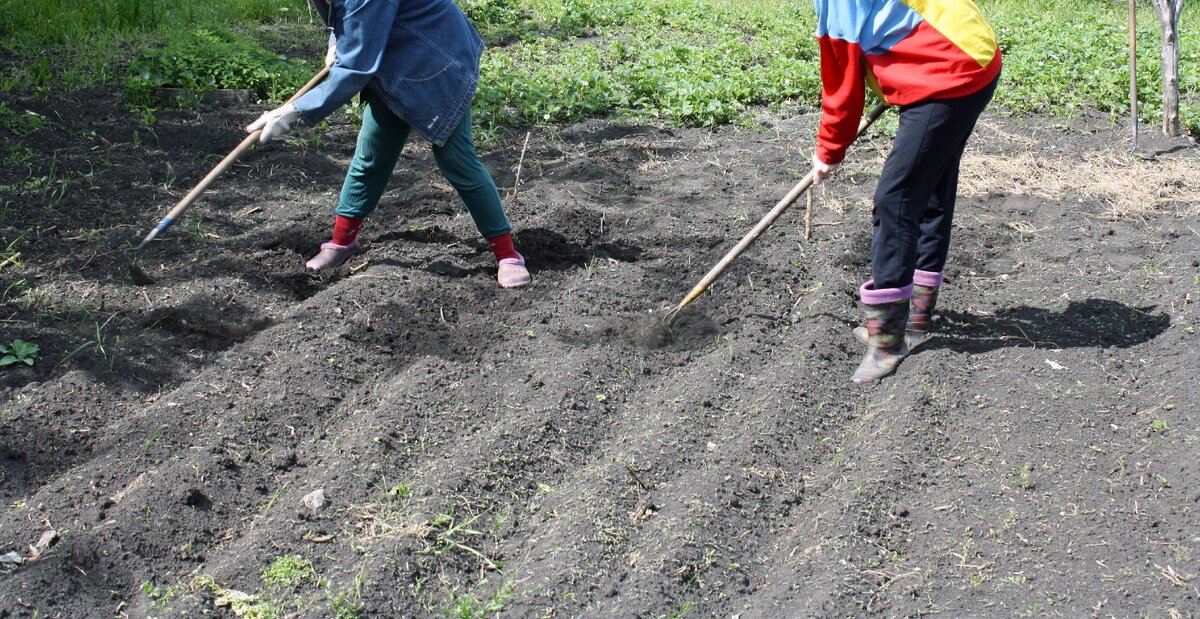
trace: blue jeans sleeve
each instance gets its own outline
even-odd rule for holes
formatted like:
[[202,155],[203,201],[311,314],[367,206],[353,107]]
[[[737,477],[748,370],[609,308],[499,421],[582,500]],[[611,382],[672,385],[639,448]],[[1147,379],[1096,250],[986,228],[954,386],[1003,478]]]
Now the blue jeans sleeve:
[[312,124],[320,121],[364,89],[378,70],[384,55],[398,9],[397,0],[347,0],[335,16],[334,29],[337,59],[330,69],[329,78],[294,103],[302,121]]

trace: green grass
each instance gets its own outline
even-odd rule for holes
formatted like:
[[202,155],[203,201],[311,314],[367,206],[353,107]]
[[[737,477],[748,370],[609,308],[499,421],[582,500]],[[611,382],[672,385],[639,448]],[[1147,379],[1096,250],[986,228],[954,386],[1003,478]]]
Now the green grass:
[[[476,102],[477,119],[488,129],[568,122],[595,115],[620,115],[701,126],[750,121],[752,107],[795,102],[813,109],[819,102],[819,81],[812,6],[807,0],[480,0],[459,0],[489,43]],[[183,74],[192,65],[206,69],[201,87],[211,87],[219,74],[279,61],[275,55],[254,58],[253,45],[276,51],[321,48],[322,28],[304,0],[177,0],[168,4],[152,0],[36,1],[0,0],[0,46],[9,64],[0,71],[0,90],[74,89],[94,85],[121,86],[130,78],[145,77],[145,88],[162,84],[161,59],[180,49],[173,71]],[[996,103],[1013,112],[1077,113],[1086,109],[1122,114],[1128,112],[1127,15],[1124,3],[1101,0],[1052,0],[1038,4],[1022,0],[977,0],[999,33],[1005,53],[1005,68]],[[1158,24],[1149,2],[1142,5],[1139,28],[1139,97],[1144,120],[1152,124],[1161,120]],[[1191,26],[1200,10],[1189,4],[1181,21],[1182,117],[1189,131],[1200,134],[1200,37]],[[248,61],[223,68],[194,45],[198,32],[213,33]],[[306,71],[278,71],[270,83],[248,86],[273,100],[299,85]],[[0,120],[13,124],[13,115],[0,113]],[[321,59],[301,59],[311,69]]]
[[[489,0],[472,13],[484,34],[494,44],[487,54],[476,104],[484,121],[501,124],[558,123],[608,111],[695,125],[710,125],[745,120],[748,107],[795,101],[814,108],[819,102],[818,64],[811,3],[779,0],[668,0],[652,3],[625,1],[604,2],[602,9],[569,0]],[[1005,54],[1005,68],[996,102],[1011,111],[1074,114],[1086,108],[1115,113],[1128,113],[1127,12],[1122,3],[1061,1],[1035,4],[1013,0],[984,0],[979,3],[999,33]],[[1143,120],[1160,122],[1161,81],[1158,24],[1149,6],[1142,8],[1139,23],[1139,95]],[[1200,131],[1200,78],[1188,69],[1200,65],[1200,38],[1187,29],[1198,10],[1190,6],[1181,20],[1182,115],[1189,131]],[[521,21],[538,25],[518,28]]]
[[24,90],[75,89],[93,86],[119,84],[127,75],[129,61],[138,53],[148,48],[165,46],[185,34],[199,30],[239,29],[241,37],[251,41],[271,36],[251,26],[258,24],[311,26],[317,39],[321,37],[318,18],[311,12],[305,0],[224,0],[220,2],[197,0],[177,0],[170,2],[155,0],[89,0],[85,2],[70,0],[0,0],[0,50],[8,58],[0,75],[0,92],[16,89]]
[[[310,560],[300,555],[283,555],[276,558],[259,572],[264,586],[254,593],[247,593],[226,587],[209,574],[202,574],[193,578],[188,586],[189,591],[203,591],[212,596],[214,605],[227,608],[234,616],[250,619],[278,619],[282,617],[303,616],[334,617],[338,619],[357,619],[362,605],[363,574],[361,570],[344,589],[336,586],[327,579],[322,577]],[[156,589],[146,583],[142,589],[154,601]],[[176,616],[177,610],[167,606],[161,616]]]
[[50,125],[49,121],[43,117],[27,113],[20,113],[12,109],[4,102],[0,100],[0,126],[17,136],[22,137]]

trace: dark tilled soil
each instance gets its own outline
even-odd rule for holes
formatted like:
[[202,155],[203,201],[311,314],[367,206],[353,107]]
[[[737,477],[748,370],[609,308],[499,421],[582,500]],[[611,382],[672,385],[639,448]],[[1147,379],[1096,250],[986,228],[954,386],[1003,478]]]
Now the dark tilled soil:
[[[25,136],[0,135],[31,150],[11,153],[2,173],[4,263],[0,268],[2,344],[21,337],[41,346],[37,363],[0,370],[0,617],[219,616],[608,616],[667,617],[937,616],[1194,617],[1200,608],[1199,362],[1200,230],[1194,204],[1166,204],[1142,217],[1111,220],[1104,202],[1069,193],[1048,198],[1015,191],[1004,181],[960,200],[955,243],[935,338],[877,387],[849,384],[862,352],[850,333],[859,320],[854,290],[868,274],[869,196],[888,140],[876,131],[815,201],[813,240],[803,239],[803,200],[682,315],[660,347],[644,345],[655,311],[675,304],[799,177],[815,128],[812,114],[761,113],[759,129],[683,130],[598,121],[534,132],[485,151],[536,279],[527,290],[498,289],[489,253],[421,142],[407,148],[381,206],[363,234],[367,250],[333,275],[310,276],[302,264],[326,238],[356,126],[349,118],[253,152],[140,257],[155,284],[134,287],[120,256],[241,138],[256,109],[161,112],[153,127],[140,126],[112,96],[94,91],[75,98],[10,99],[10,108],[43,114],[50,124]],[[979,128],[971,154],[1000,160],[1020,154],[1086,160],[1128,145],[1125,129],[1087,120],[1013,119],[991,113]],[[1180,143],[1149,146],[1159,161],[1195,160],[1200,151]],[[325,505],[305,505],[303,498],[319,489]]]

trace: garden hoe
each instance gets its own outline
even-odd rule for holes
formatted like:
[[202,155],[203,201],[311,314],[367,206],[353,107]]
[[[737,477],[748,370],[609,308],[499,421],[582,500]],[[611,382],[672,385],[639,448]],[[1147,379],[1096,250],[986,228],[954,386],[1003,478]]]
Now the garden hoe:
[[[256,144],[261,134],[261,130],[256,130],[248,135],[242,142],[219,163],[185,196],[167,214],[135,247],[122,249],[122,254],[125,260],[131,278],[136,285],[149,285],[155,281],[137,264],[135,254],[143,248],[180,218],[198,197],[239,158]],[[317,85],[328,75],[329,69],[325,67],[311,79],[285,103],[292,103]]]
[[[813,185],[814,172],[810,171],[798,184],[763,217],[753,229],[710,270],[677,306],[668,310],[661,317],[649,330],[643,333],[643,340],[650,345],[659,345],[668,338],[671,325],[682,310],[706,291],[711,284],[752,244],[802,195]],[[855,139],[861,136],[888,108],[888,104],[878,103],[861,119]]]

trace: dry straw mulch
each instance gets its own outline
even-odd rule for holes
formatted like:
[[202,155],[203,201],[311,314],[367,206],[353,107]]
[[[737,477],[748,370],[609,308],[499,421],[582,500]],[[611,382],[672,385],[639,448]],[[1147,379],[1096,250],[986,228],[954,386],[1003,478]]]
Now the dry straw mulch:
[[1106,216],[1116,219],[1144,217],[1169,210],[1185,216],[1200,215],[1200,159],[1193,156],[1175,156],[1148,159],[1125,150],[1107,146],[1056,153],[1050,140],[1011,135],[993,123],[981,123],[980,130],[991,140],[999,139],[1018,144],[1017,152],[1006,156],[982,155],[977,148],[969,148],[961,166],[960,195],[981,195],[998,191],[1035,196],[1053,200],[1078,197],[1108,205]]

